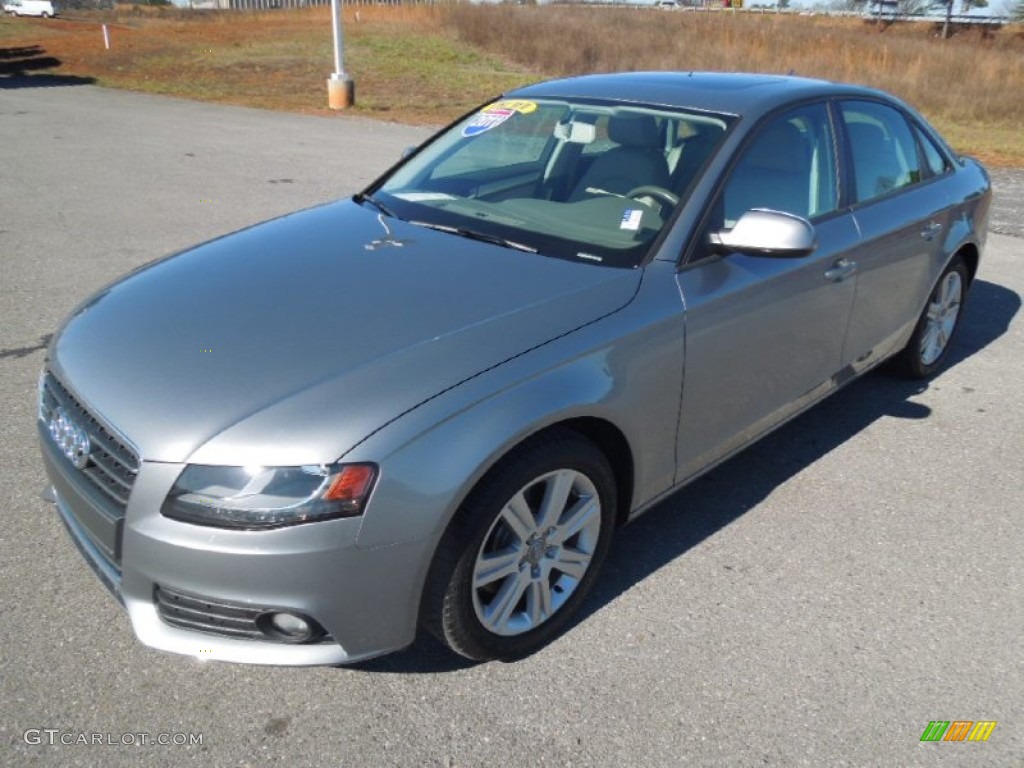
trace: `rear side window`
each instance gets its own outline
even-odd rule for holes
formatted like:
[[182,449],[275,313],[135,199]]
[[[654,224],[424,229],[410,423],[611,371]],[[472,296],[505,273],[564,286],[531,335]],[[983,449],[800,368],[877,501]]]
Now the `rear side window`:
[[915,125],[914,131],[922,148],[926,166],[932,176],[936,176],[944,174],[950,167],[948,161],[943,153],[938,149],[934,143],[919,127]]
[[916,143],[907,120],[896,109],[874,102],[844,102],[841,108],[852,157],[854,181],[853,187],[856,202],[868,201],[920,182],[922,174]]

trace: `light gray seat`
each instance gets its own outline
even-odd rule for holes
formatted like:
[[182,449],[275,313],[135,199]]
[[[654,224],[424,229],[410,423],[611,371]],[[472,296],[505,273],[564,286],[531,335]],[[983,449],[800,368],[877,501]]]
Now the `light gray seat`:
[[609,117],[607,128],[609,139],[617,145],[596,158],[574,187],[568,198],[571,203],[594,195],[588,192],[587,187],[623,195],[640,186],[650,185],[667,188],[669,184],[669,174],[656,121],[653,117],[646,115],[616,115]]
[[734,171],[724,193],[725,219],[734,223],[744,213],[754,208],[765,208],[807,217],[810,209],[810,149],[799,129],[787,122],[776,122],[765,130],[748,149]]
[[900,181],[896,176],[900,166],[892,140],[887,138],[882,128],[874,124],[861,122],[847,122],[846,127],[852,147],[855,182],[858,200],[867,200],[884,194],[898,186]]

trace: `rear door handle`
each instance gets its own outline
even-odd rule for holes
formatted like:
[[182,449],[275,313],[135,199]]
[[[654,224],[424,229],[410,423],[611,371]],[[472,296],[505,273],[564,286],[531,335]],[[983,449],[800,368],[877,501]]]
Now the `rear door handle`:
[[934,221],[929,223],[920,231],[920,236],[927,241],[934,239],[942,230],[942,224]]
[[827,280],[837,282],[844,280],[855,272],[857,268],[856,262],[843,258],[839,258],[831,268],[825,271],[824,275]]

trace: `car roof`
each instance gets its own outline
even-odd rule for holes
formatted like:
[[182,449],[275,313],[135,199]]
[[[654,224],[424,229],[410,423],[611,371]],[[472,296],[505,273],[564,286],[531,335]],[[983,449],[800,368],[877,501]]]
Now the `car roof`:
[[758,115],[796,101],[828,96],[854,96],[892,99],[887,94],[865,87],[791,76],[737,73],[699,72],[630,72],[589,75],[546,81],[515,90],[507,95],[519,98],[537,97],[591,98],[631,103],[654,104],[695,109],[734,115]]

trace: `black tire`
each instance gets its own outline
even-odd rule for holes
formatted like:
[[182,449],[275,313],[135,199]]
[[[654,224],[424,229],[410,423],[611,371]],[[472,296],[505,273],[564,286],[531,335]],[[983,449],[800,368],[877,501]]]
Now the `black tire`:
[[[560,429],[541,434],[519,446],[489,471],[459,509],[439,545],[426,582],[420,619],[424,627],[459,655],[475,660],[514,660],[532,654],[557,637],[570,622],[594,582],[609,549],[616,518],[616,482],[606,457],[593,443],[572,430]],[[505,509],[523,492],[533,523],[540,518],[540,497],[556,487],[556,480],[571,487],[565,503],[554,506],[562,526],[532,529],[530,540],[514,533]],[[510,572],[474,589],[474,572],[484,556],[509,558]],[[482,621],[489,607],[500,616],[506,612],[496,608],[503,592],[516,596],[503,602],[508,605],[505,632],[497,632]],[[570,510],[581,510],[594,497],[601,507],[585,516],[587,527],[576,534],[560,537],[572,530]],[[558,569],[563,557],[567,563],[589,549],[589,562],[577,579]],[[531,613],[545,603],[551,612],[539,620]]]
[[[894,358],[895,369],[901,374],[912,379],[923,379],[931,377],[943,367],[961,324],[970,282],[966,266],[962,257],[958,253],[951,261],[940,277],[932,291],[907,344]],[[932,343],[936,329],[935,314],[942,304],[943,292],[948,291],[951,281],[958,285],[959,296],[954,311],[947,310],[947,315],[952,321],[952,328],[936,337],[941,343],[936,355],[936,348]]]

